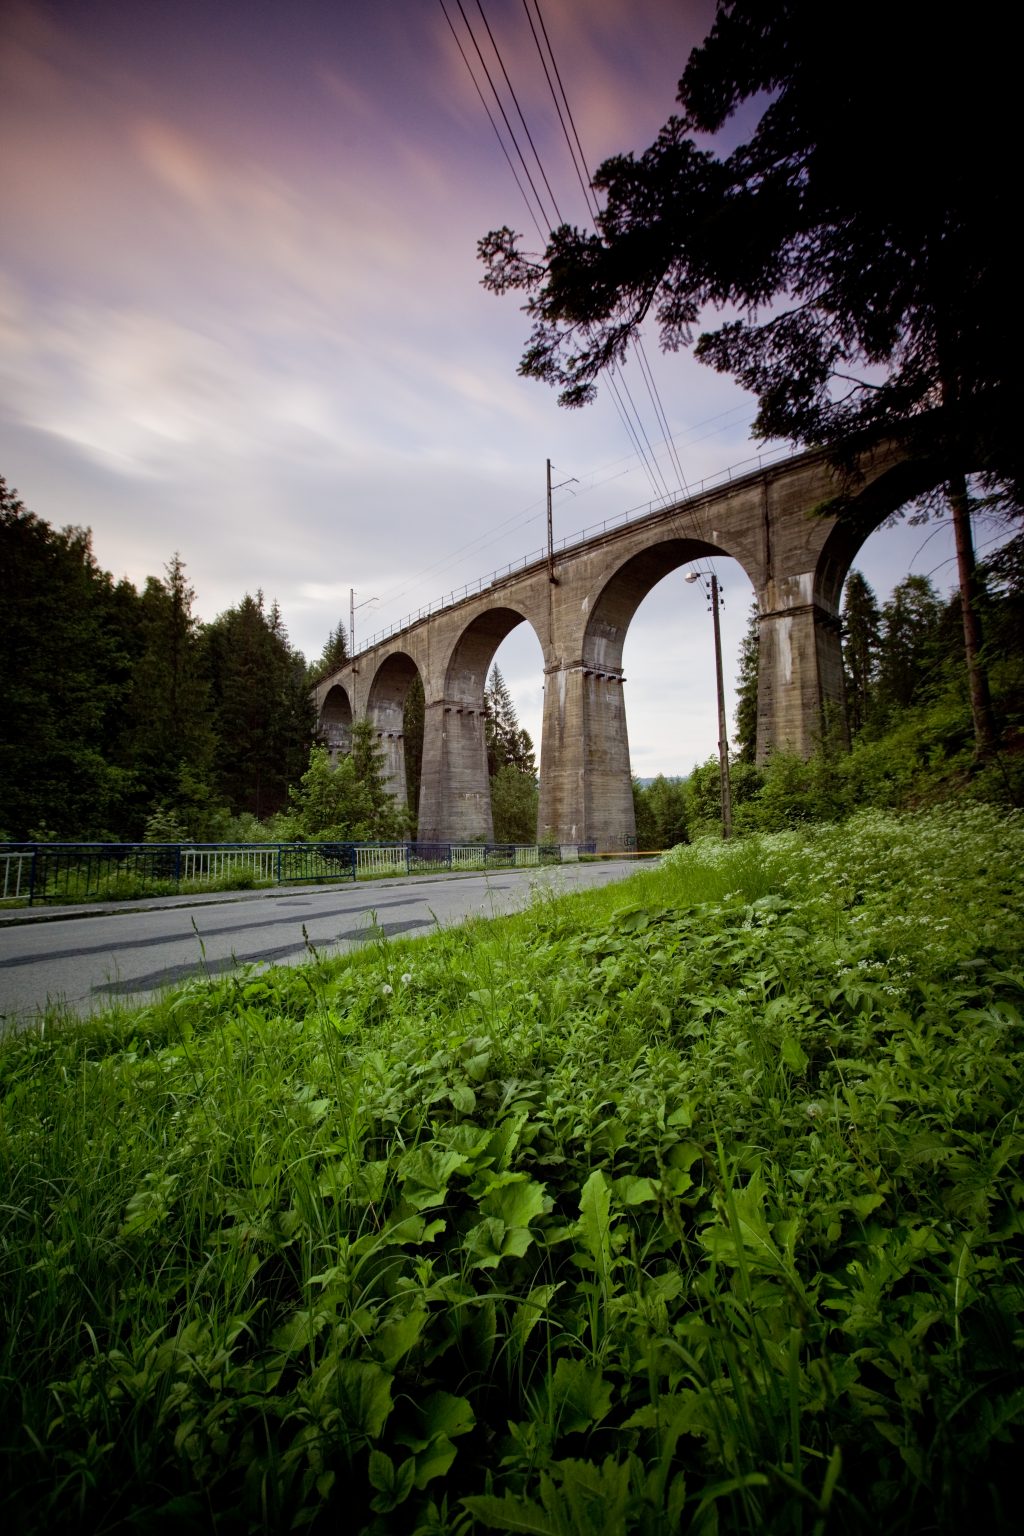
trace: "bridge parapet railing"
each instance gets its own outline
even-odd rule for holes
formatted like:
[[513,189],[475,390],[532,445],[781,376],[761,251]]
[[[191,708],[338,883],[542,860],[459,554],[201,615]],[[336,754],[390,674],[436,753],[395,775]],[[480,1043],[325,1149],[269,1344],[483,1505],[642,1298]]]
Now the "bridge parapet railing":
[[33,855],[31,851],[12,851],[2,850],[0,854],[0,900],[17,900],[26,899],[30,896]]
[[454,870],[461,871],[532,867],[577,858],[580,852],[593,852],[596,845],[550,845],[417,843],[361,844],[346,842],[313,842],[288,844],[76,843],[0,844],[0,902],[23,904],[135,899],[144,896],[177,894],[190,890],[329,881]]
[[[712,491],[765,469],[792,455],[792,449],[787,443],[751,456],[716,473],[689,484],[677,495],[666,495],[626,510],[554,541],[553,549],[559,553],[569,552],[592,538],[677,506],[681,509]],[[427,618],[482,592],[514,575],[547,561],[547,550],[539,549],[431,601],[418,610],[374,634],[361,648],[367,651]]]

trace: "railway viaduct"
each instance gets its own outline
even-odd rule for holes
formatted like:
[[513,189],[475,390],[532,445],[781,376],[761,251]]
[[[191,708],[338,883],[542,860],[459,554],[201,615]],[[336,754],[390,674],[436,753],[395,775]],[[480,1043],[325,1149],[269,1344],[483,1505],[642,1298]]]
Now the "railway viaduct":
[[841,478],[825,450],[802,453],[560,548],[552,570],[541,557],[471,594],[416,619],[364,650],[321,681],[314,693],[321,740],[344,750],[353,719],[368,717],[380,741],[393,796],[406,800],[402,706],[417,671],[426,694],[418,836],[423,841],[489,841],[493,835],[485,743],[484,687],[493,656],[504,637],[520,623],[530,623],[542,648],[545,675],[537,841],[571,843],[595,839],[600,848],[619,847],[635,833],[622,661],[624,640],[634,614],[649,590],[667,574],[705,556],[736,558],[753,584],[759,619],[757,760],[780,748],[807,756],[814,750],[826,706],[843,707],[839,606],[843,582],[863,539],[916,490],[911,467],[897,448],[882,444]]

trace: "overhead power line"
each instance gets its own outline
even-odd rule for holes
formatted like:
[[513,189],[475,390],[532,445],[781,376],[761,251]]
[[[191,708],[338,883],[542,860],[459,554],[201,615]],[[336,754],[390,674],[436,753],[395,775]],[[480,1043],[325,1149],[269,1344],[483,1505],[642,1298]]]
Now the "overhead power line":
[[546,243],[546,238],[540,226],[501,134],[474,73],[471,64],[445,7],[444,0],[439,0],[440,7],[486,114],[532,221],[542,245]]
[[[559,225],[563,222],[559,208],[520,105],[519,101],[483,10],[481,0],[476,0],[477,7],[515,107],[549,196]],[[457,0],[461,12],[461,0]]]
[[[455,0],[463,27],[533,198],[527,194],[468,54],[461,41],[443,0],[439,4],[507,161],[542,244],[547,242],[540,224],[546,224],[549,231],[563,222],[557,198],[512,80],[499,43],[485,13],[482,0],[475,0],[479,18],[512,106],[508,110],[462,0]],[[575,175],[582,191],[589,221],[599,230],[600,212],[582,143],[539,0],[523,0],[524,12]],[[608,370],[609,395],[657,500],[673,496],[621,364]],[[642,337],[633,337],[633,350],[680,495],[689,494],[686,477]],[[552,219],[509,113],[516,115],[554,215]]]

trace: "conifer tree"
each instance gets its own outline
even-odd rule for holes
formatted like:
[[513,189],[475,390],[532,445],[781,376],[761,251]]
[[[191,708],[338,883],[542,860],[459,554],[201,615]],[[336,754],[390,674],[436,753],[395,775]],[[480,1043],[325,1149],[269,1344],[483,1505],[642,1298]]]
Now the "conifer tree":
[[0,771],[0,832],[22,841],[35,832],[66,837],[106,835],[119,814],[126,778],[110,761],[110,748],[117,732],[130,663],[119,622],[127,597],[94,562],[89,531],[70,527],[57,531],[29,510],[0,477]]
[[942,643],[944,606],[927,576],[910,575],[896,586],[882,609],[878,672],[878,693],[880,706],[887,718],[893,718],[907,708],[933,695],[940,680],[946,651]]
[[500,768],[506,764],[525,774],[536,776],[536,768],[533,744],[529,734],[520,727],[515,707],[500,669],[495,665],[491,670],[485,691],[485,733],[487,744],[489,774],[493,778]]
[[210,712],[210,697],[201,642],[200,623],[194,612],[195,593],[186,577],[185,565],[177,551],[167,566],[164,580],[150,576],[139,599],[138,647],[126,709],[129,725],[127,736],[128,758],[133,778],[133,818],[136,823],[161,807],[179,806],[183,784],[193,787],[185,796],[200,806],[209,802],[209,783],[216,744]]
[[262,819],[284,808],[289,782],[294,782],[308,756],[313,727],[304,660],[290,648],[276,603],[267,614],[262,591],[254,598],[247,593],[238,606],[219,616],[204,632],[217,738],[216,768],[219,787],[234,813],[249,812]]
[[876,681],[881,633],[881,615],[874,592],[860,572],[851,569],[845,584],[842,621],[842,641],[847,717],[850,733],[855,736],[863,729],[870,716]]
[[403,708],[403,740],[409,813],[414,825],[418,816],[425,722],[425,700],[422,679],[417,670],[407,692]]
[[348,659],[348,637],[344,622],[340,620],[336,627],[329,633],[320,658],[310,669],[310,681],[313,685],[340,668]]
[[383,772],[384,756],[377,743],[371,724],[363,718],[353,724],[351,750],[333,764],[327,748],[315,745],[310,752],[309,765],[298,786],[290,792],[291,809],[303,834],[314,839],[333,841],[384,841],[405,839],[408,829],[408,812],[394,801],[388,791]]
[[533,743],[528,733],[519,724],[514,704],[500,669],[495,665],[491,670],[485,691],[486,720],[485,724],[494,836],[498,842],[533,843],[537,834],[538,791]]
[[740,762],[754,763],[756,754],[759,651],[759,627],[758,608],[755,601],[751,607],[747,628],[741,643],[737,691],[735,730],[736,757]]

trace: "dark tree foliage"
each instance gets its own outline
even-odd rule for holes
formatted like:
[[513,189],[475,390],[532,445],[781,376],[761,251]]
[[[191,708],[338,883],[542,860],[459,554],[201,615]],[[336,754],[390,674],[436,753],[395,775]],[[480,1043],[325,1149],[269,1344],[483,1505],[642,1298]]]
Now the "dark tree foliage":
[[339,620],[338,625],[331,631],[326,641],[320,659],[310,669],[310,682],[314,684],[340,668],[349,658],[348,636],[344,622]]
[[[858,6],[824,6],[817,0],[719,0],[714,27],[689,59],[678,89],[681,116],[671,117],[649,150],[606,160],[594,178],[605,203],[596,234],[560,226],[540,259],[523,255],[510,228],[494,231],[479,243],[490,290],[525,292],[533,329],[519,372],[558,385],[563,405],[591,400],[601,370],[624,359],[630,339],[652,312],[667,350],[689,345],[709,312],[729,313],[724,323],[699,335],[694,353],[759,397],[755,435],[835,448],[838,460],[852,467],[855,452],[883,436],[900,440],[915,466],[907,481],[919,490],[943,485],[956,530],[964,642],[977,752],[991,754],[997,738],[984,670],[966,477],[974,471],[1018,513],[1024,508],[1018,368],[1022,337],[1015,230],[1017,191],[1002,150],[1017,138],[1016,59],[1007,8],[985,0],[961,26],[942,25],[928,0],[866,0]],[[751,134],[727,154],[705,145],[744,106],[757,118]]]
[[641,850],[652,850],[658,847],[656,826],[647,786],[634,775],[632,779],[632,789],[637,846]]
[[304,659],[291,649],[276,603],[267,614],[262,592],[254,598],[247,593],[239,605],[218,617],[204,632],[216,743],[215,770],[218,789],[233,811],[248,811],[261,819],[285,808],[289,784],[297,782],[307,763],[314,729]]
[[312,747],[308,767],[289,795],[292,816],[303,836],[316,840],[339,841],[370,841],[403,839],[408,835],[408,812],[392,799],[384,774],[384,757],[370,722],[364,718],[353,724],[351,750],[333,764],[325,746]]
[[892,718],[921,700],[934,695],[942,676],[943,664],[948,654],[948,640],[943,634],[944,605],[928,578],[911,574],[896,587],[882,609],[877,688],[879,709],[885,718]]
[[864,727],[868,719],[877,673],[880,640],[881,615],[874,592],[860,572],[852,570],[846,579],[842,618],[842,646],[847,716],[850,731],[854,736]]
[[500,669],[495,665],[491,670],[485,691],[485,736],[487,747],[489,773],[492,779],[503,766],[507,765],[531,777],[536,777],[536,765],[533,743],[528,733],[520,727],[515,707]]
[[756,752],[759,645],[759,619],[756,601],[752,606],[740,650],[734,737],[738,762],[754,763]]
[[409,687],[403,706],[403,741],[406,775],[408,807],[414,827],[418,816],[425,721],[425,700],[422,680],[418,670]]
[[[602,368],[624,359],[631,335],[651,312],[667,349],[690,345],[710,308],[736,311],[723,325],[699,335],[696,356],[735,377],[759,398],[756,434],[811,444],[858,440],[916,419],[921,443],[949,468],[985,469],[1021,490],[1018,370],[1021,328],[1015,237],[1016,185],[999,151],[1016,140],[1015,55],[1005,8],[983,0],[963,26],[942,26],[927,0],[870,0],[851,8],[823,6],[819,0],[720,0],[712,32],[691,55],[679,85],[681,115],[670,118],[649,150],[604,161],[594,179],[605,206],[595,235],[565,225],[553,232],[543,259],[526,257],[507,227],[480,241],[488,288],[524,291],[534,328],[519,371],[558,385],[565,405],[589,401]],[[728,154],[706,145],[746,103],[756,119],[752,132]]]
[[[210,694],[203,661],[199,621],[194,612],[195,593],[186,579],[184,563],[177,552],[166,568],[165,580],[150,577],[135,602],[134,661],[125,709],[125,732],[121,749],[132,776],[131,802],[126,808],[126,827],[132,835],[141,835],[145,819],[157,809],[193,807],[209,799],[209,780],[215,744],[210,717]],[[208,829],[195,827],[200,836]]]
[[491,795],[494,838],[500,842],[533,843],[537,836],[538,798],[537,772],[533,743],[528,733],[519,724],[514,704],[500,669],[495,665],[491,670],[485,690],[485,728]]
[[25,507],[0,477],[0,745],[0,832],[19,841],[36,834],[61,837],[100,836],[117,820],[126,777],[110,761],[131,666],[119,619],[127,604],[125,594],[95,563],[88,531],[71,527],[56,531]]
[[162,827],[168,836],[215,837],[231,812],[271,814],[285,805],[288,785],[298,783],[308,763],[313,724],[306,661],[291,648],[278,606],[248,597],[204,630],[194,612],[194,596],[181,557],[175,553],[162,580],[151,576],[140,594],[127,580],[116,584],[94,561],[88,530],[55,529],[27,510],[0,478],[0,722],[0,835],[24,839],[35,833],[48,837],[133,839]]

